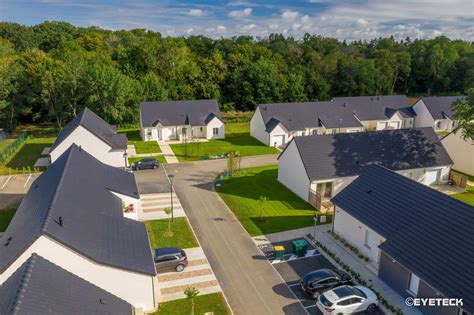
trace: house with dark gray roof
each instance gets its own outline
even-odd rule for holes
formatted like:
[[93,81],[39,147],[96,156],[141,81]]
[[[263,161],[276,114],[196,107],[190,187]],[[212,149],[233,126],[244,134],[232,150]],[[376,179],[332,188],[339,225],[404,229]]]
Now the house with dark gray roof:
[[356,178],[370,165],[375,164],[383,166],[427,185],[447,182],[450,169],[453,163],[451,159],[432,128],[408,128],[406,129],[386,130],[370,132],[347,133],[301,137],[295,137],[286,147],[278,159],[278,180],[303,199],[317,208],[331,208],[330,199]]
[[117,133],[115,126],[110,125],[100,117],[88,108],[86,108],[66,125],[59,134],[49,151],[50,161],[54,162],[73,144],[81,147],[91,154],[100,161],[106,164],[117,167],[125,167],[125,161],[124,154],[127,149],[127,139],[125,134]]
[[415,114],[404,95],[395,95],[391,96],[371,96],[349,97],[337,97],[328,102],[283,103],[279,104],[259,104],[251,120],[251,135],[265,144],[272,146],[282,146],[290,141],[294,137],[321,134],[346,133],[368,130],[376,130],[409,128],[413,127]]
[[452,109],[452,105],[457,101],[465,99],[465,96],[432,96],[430,97],[424,97],[418,100],[413,107],[413,110],[417,113],[417,118],[415,124],[416,127],[432,127],[435,131],[440,132],[446,131],[450,132],[456,128],[456,121]]
[[153,310],[155,306],[153,278],[156,274],[147,232],[144,223],[124,217],[124,212],[129,209],[128,198],[138,198],[138,191],[133,174],[102,163],[84,150],[73,144],[44,172],[35,180],[22,201],[7,229],[1,238],[0,255],[0,284],[4,283],[34,252],[66,270],[140,308],[147,310]]
[[225,125],[221,117],[217,100],[213,99],[209,100],[195,100],[142,102],[140,105],[140,122],[141,136],[144,141],[178,141],[198,139],[221,139],[225,138]]
[[381,166],[371,165],[356,179],[332,199],[335,209],[332,229],[360,251],[364,255],[369,258],[370,267],[376,271],[381,279],[403,297],[434,298],[453,298],[462,299],[462,304],[457,307],[450,306],[422,307],[419,310],[426,314],[474,314],[474,273],[471,268],[474,264],[474,239],[472,235],[472,227],[474,223],[474,207]]
[[288,103],[266,104],[259,104],[251,120],[250,129],[251,135],[266,145],[279,147],[289,142],[294,137],[299,136],[319,134],[329,134],[339,132],[355,132],[363,130],[363,126],[350,111],[334,102],[307,102],[303,103]]
[[14,314],[20,315],[35,314],[106,314],[129,315],[133,314],[133,308],[129,303],[68,271],[36,254],[32,254],[0,287],[0,313],[5,315]]

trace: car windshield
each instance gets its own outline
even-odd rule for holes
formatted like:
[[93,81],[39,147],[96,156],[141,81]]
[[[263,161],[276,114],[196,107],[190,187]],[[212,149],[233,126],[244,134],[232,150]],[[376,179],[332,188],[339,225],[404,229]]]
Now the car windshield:
[[349,276],[345,273],[339,270],[333,270],[334,273],[338,276],[340,277],[338,278],[344,279],[348,277]]
[[303,280],[304,280],[305,283],[310,283],[321,279],[325,279],[332,276],[327,270],[317,270],[319,271],[312,272],[306,275]]
[[319,299],[320,299],[321,304],[322,304],[327,307],[330,307],[334,304],[328,300],[323,293],[323,295],[322,295],[321,295]]
[[367,297],[364,292],[357,288],[353,287],[352,290],[354,294],[355,295],[356,295],[363,298],[367,298]]

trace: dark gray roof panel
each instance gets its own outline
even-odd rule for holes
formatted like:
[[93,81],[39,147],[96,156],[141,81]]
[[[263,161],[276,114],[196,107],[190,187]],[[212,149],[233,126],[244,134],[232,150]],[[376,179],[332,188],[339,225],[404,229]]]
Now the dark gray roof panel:
[[265,125],[266,129],[265,131],[268,133],[271,133],[274,129],[275,128],[280,124],[280,122],[279,120],[275,118],[271,118]]
[[446,118],[453,119],[453,113],[451,107],[452,104],[457,101],[464,98],[464,96],[434,96],[432,97],[423,97],[422,99],[428,110],[430,112],[434,119],[444,119]]
[[213,115],[221,119],[220,110],[216,99],[212,99],[210,100],[195,100],[173,101],[141,102],[140,107],[143,128],[144,127],[152,127],[159,123],[165,126],[189,125],[196,126],[203,126],[208,124],[210,115]]
[[[0,270],[4,270],[32,243],[41,235],[46,235],[99,263],[151,275],[155,274],[155,270],[146,229],[143,223],[124,218],[121,200],[110,191],[138,198],[137,187],[133,174],[101,163],[89,154],[75,145],[73,145],[35,181],[20,205],[13,219],[5,232],[3,240],[12,237],[9,246],[0,246]],[[63,226],[58,225],[59,217],[63,218]]]
[[381,165],[392,170],[401,170],[452,165],[452,161],[432,128],[388,130],[368,132],[346,133],[330,135],[318,135],[293,138],[296,144],[309,177],[312,180],[320,180],[359,175],[368,165],[375,164]]
[[280,122],[290,131],[300,131],[310,127],[321,127],[323,125],[329,129],[341,127],[342,128],[353,128],[362,127],[361,123],[356,119],[352,113],[337,102],[305,102],[303,103],[287,103],[261,104],[257,107],[260,111],[267,130],[273,130],[269,127],[275,127],[275,120]]
[[384,251],[447,297],[464,298],[464,309],[470,312],[474,312],[474,273],[471,268],[474,264],[474,239],[472,235],[472,227],[474,223],[474,207],[469,205],[408,178],[378,166],[369,166],[359,177],[334,197],[332,201],[351,215],[384,237],[386,241],[379,246]]
[[342,102],[348,109],[352,111],[359,120],[383,120],[391,117],[395,111],[399,111],[404,118],[414,117],[415,115],[405,95],[387,95],[383,96],[364,96],[342,97],[335,97],[334,102]]
[[9,277],[0,288],[0,314],[83,314],[132,314],[132,306],[123,300],[71,273],[37,255],[33,254],[30,258]]

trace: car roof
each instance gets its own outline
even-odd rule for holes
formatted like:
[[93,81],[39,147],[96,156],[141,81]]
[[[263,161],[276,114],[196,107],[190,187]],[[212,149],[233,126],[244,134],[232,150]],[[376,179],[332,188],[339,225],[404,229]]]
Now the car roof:
[[141,161],[146,161],[144,162],[152,161],[156,161],[156,159],[154,158],[144,158],[146,159],[142,159]]
[[176,247],[165,247],[163,248],[159,248],[155,249],[155,254],[156,256],[161,255],[180,254],[182,250],[180,248]]
[[334,271],[330,269],[325,268],[323,269],[316,270],[307,274],[306,276],[310,276],[312,278],[324,279],[330,277],[336,276],[335,272]]
[[351,286],[341,286],[334,289],[325,292],[324,295],[330,302],[335,303],[343,299],[350,297],[362,297],[357,290],[361,291],[360,290]]

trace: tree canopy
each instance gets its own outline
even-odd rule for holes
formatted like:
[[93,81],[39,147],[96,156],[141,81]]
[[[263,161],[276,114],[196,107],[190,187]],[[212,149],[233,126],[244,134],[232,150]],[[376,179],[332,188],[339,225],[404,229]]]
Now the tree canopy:
[[94,27],[82,28],[63,22],[46,22],[33,26],[0,22],[0,118],[2,125],[12,129],[19,122],[53,122],[59,128],[87,105],[112,124],[129,124],[137,121],[140,101],[217,98],[223,110],[254,110],[257,104],[268,102],[322,101],[337,96],[397,94],[431,95],[465,94],[474,84],[474,43],[442,37],[427,39],[397,41],[392,38],[379,38],[371,41],[343,42],[330,38],[307,34],[300,40],[274,33],[266,38],[240,37],[212,39],[201,36],[179,37],[163,37],[160,33],[139,29],[127,31],[112,31]]

